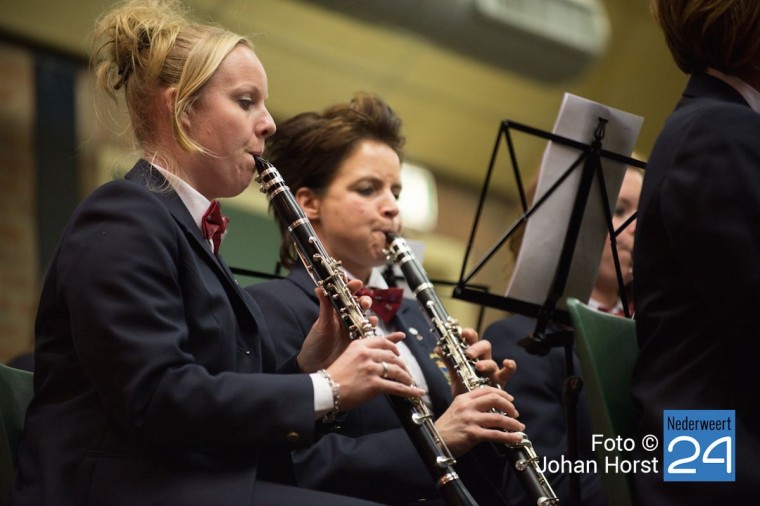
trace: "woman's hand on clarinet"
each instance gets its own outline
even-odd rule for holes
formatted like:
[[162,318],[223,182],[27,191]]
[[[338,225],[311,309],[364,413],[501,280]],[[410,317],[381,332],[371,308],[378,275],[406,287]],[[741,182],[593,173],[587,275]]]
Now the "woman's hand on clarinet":
[[511,444],[520,443],[522,436],[512,432],[524,430],[525,426],[514,418],[519,415],[513,403],[513,397],[505,391],[489,386],[485,386],[466,393],[456,396],[447,410],[435,423],[438,430],[445,443],[455,457],[461,456],[479,443],[487,441],[496,443]]
[[[461,332],[461,336],[467,346],[465,352],[468,357],[476,360],[474,367],[478,375],[489,380],[491,385],[503,388],[511,377],[514,375],[517,366],[515,361],[510,359],[504,359],[501,369],[492,358],[492,350],[491,343],[486,340],[480,340],[476,331],[471,328],[463,328]],[[463,384],[451,365],[449,363],[449,369],[451,373],[453,395],[458,395],[467,392],[467,387]]]
[[[349,409],[381,394],[389,394],[407,397],[420,397],[424,394],[423,390],[413,385],[413,380],[399,354],[395,344],[404,338],[402,331],[383,336],[352,340],[346,327],[338,315],[324,290],[318,287],[315,291],[320,303],[319,315],[306,338],[297,359],[300,369],[305,372],[314,372],[320,369],[326,369],[334,381],[340,385],[340,409]],[[358,280],[352,280],[347,283],[349,292],[354,293],[360,289],[363,284]],[[363,295],[359,300],[360,305],[365,312],[372,304],[372,298]],[[377,325],[376,317],[369,317],[370,324]]]
[[413,385],[413,380],[400,356],[395,344],[404,338],[403,332],[395,332],[388,335],[354,340],[326,371],[340,386],[340,409],[350,409],[380,394],[387,394],[405,397],[420,397],[424,394],[423,390]]
[[492,354],[492,346],[490,342],[486,340],[479,340],[476,332],[472,329],[463,329],[462,336],[465,340],[470,345],[467,349],[467,355],[478,360],[475,364],[475,368],[480,376],[489,379],[492,385],[504,388],[507,383],[516,372],[517,365],[515,361],[511,359],[503,359],[501,368],[493,359]]
[[[345,325],[341,320],[333,306],[328,296],[322,288],[318,287],[314,291],[319,300],[319,312],[318,317],[305,339],[298,356],[297,361],[302,371],[309,373],[328,367],[343,353],[351,341],[349,333]],[[347,281],[348,288],[352,294],[360,289],[363,284],[358,280]],[[371,298],[367,296],[359,297],[360,306],[366,311],[372,304]],[[377,321],[369,320],[374,325]]]

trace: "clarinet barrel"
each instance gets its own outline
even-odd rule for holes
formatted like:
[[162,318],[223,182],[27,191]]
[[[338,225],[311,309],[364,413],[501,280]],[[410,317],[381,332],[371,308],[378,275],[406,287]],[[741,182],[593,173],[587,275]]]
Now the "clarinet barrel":
[[[474,366],[475,361],[465,354],[466,345],[461,335],[461,328],[456,320],[448,314],[423,268],[413,253],[406,240],[394,233],[386,233],[389,254],[394,263],[398,265],[410,289],[414,293],[417,300],[438,338],[440,347],[444,356],[449,359],[458,376],[469,391],[489,385],[500,388],[478,374]],[[559,504],[559,500],[538,465],[539,459],[530,440],[525,433],[521,433],[522,442],[511,445],[504,445],[506,454],[524,489],[537,506],[549,506]],[[509,416],[500,411],[492,410],[503,415]]]

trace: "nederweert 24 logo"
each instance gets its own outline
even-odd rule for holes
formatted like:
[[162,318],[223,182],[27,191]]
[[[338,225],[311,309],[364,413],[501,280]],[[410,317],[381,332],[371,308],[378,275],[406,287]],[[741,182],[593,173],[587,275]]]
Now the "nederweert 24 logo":
[[663,459],[664,481],[719,482],[735,482],[735,410],[665,410],[663,414]]

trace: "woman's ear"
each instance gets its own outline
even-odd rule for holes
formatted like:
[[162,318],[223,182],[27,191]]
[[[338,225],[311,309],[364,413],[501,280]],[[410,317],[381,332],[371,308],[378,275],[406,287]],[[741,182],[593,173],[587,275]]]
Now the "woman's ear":
[[166,87],[160,94],[160,104],[161,110],[170,114],[173,114],[177,91],[175,87]]
[[296,191],[295,198],[299,205],[304,211],[307,217],[311,221],[317,221],[320,217],[321,199],[312,189],[305,187],[301,187]]
[[[166,87],[159,96],[160,103],[159,105],[161,113],[167,115],[172,123],[175,111],[177,96],[177,91],[175,87]],[[192,112],[187,108],[179,113],[179,123],[186,133],[190,130],[190,126],[192,119]]]
[[[164,92],[163,97],[165,110],[169,113],[170,117],[174,115],[175,111],[177,96],[177,90],[173,87],[169,87]],[[191,112],[187,107],[183,110],[179,112],[179,118],[180,124],[186,132],[189,130],[191,119]]]
[[[176,99],[176,89],[172,87],[166,87],[154,96],[151,101],[151,105],[148,110],[148,117],[144,118],[147,124],[151,125],[151,128],[157,131],[164,131],[168,128],[170,133],[172,127],[174,110],[174,106]],[[182,119],[182,124],[183,128],[187,128],[189,122]]]

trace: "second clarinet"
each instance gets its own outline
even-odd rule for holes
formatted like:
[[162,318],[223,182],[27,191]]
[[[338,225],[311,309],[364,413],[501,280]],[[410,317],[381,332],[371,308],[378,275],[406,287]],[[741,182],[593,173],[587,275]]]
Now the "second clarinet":
[[[389,253],[392,260],[400,269],[410,289],[415,296],[439,340],[439,345],[444,356],[449,360],[468,391],[488,385],[498,387],[478,374],[474,366],[474,360],[465,355],[466,345],[461,335],[461,327],[447,312],[422,266],[413,253],[406,240],[394,233],[387,233],[386,237]],[[559,500],[538,465],[539,458],[526,434],[522,433],[522,442],[512,445],[505,445],[508,458],[526,492],[537,506],[549,506],[558,504]]]

